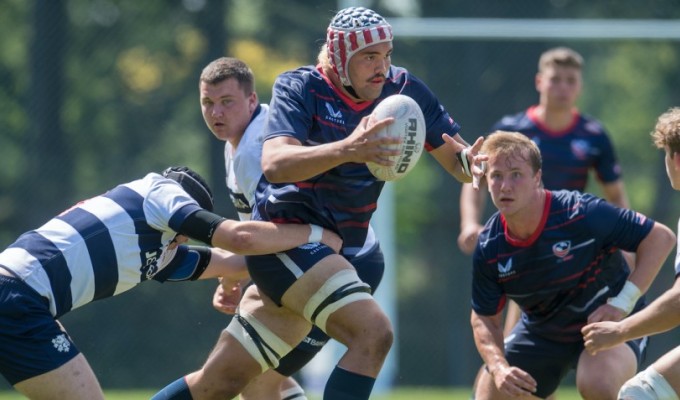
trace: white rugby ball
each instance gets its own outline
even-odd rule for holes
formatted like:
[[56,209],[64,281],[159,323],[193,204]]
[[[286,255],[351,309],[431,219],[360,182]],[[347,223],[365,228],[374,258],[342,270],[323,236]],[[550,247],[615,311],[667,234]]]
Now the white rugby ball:
[[400,179],[407,175],[416,164],[424,149],[426,130],[424,117],[421,109],[414,99],[405,95],[397,94],[386,98],[376,106],[372,114],[377,121],[389,117],[394,117],[394,122],[377,133],[379,137],[400,137],[403,141],[398,145],[390,145],[391,148],[400,150],[400,154],[390,158],[395,163],[391,166],[385,166],[370,162],[365,163],[369,170],[376,178],[386,181],[392,181]]

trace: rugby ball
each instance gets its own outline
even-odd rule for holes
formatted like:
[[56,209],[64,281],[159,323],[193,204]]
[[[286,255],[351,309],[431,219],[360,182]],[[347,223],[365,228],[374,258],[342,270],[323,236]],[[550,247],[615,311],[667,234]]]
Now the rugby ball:
[[376,178],[385,181],[392,181],[400,179],[407,175],[416,164],[424,149],[426,129],[424,117],[421,109],[414,99],[405,95],[397,94],[386,98],[378,104],[372,113],[376,120],[380,120],[390,117],[394,118],[394,122],[378,132],[378,137],[400,137],[403,141],[397,145],[390,145],[391,148],[400,150],[400,154],[390,158],[395,163],[391,166],[385,166],[370,162],[365,163],[369,170]]

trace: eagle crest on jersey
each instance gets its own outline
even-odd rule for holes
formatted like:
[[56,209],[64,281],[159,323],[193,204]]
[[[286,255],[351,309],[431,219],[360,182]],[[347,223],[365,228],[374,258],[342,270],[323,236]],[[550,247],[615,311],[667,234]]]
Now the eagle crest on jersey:
[[374,11],[363,7],[349,7],[338,12],[331,21],[327,31],[327,50],[329,59],[333,69],[339,76],[342,85],[352,87],[348,69],[349,61],[354,54],[369,46],[384,42],[391,42],[393,38],[392,29],[383,17]]

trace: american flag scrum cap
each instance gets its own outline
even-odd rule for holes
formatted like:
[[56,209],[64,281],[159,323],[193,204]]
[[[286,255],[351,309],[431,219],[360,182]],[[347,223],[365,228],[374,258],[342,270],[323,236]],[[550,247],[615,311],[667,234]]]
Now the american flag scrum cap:
[[351,86],[348,68],[350,58],[356,53],[369,46],[384,42],[389,42],[393,40],[392,28],[381,15],[372,10],[362,7],[350,7],[339,11],[331,21],[327,31],[327,49],[330,62],[333,69],[338,75],[343,86]]

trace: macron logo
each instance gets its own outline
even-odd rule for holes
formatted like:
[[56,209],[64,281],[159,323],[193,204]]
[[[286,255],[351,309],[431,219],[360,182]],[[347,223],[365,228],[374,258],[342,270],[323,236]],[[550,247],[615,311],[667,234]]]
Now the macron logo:
[[516,272],[512,270],[512,258],[508,259],[508,260],[504,266],[501,262],[498,262],[498,267],[499,277],[502,278],[512,275]]

